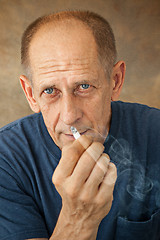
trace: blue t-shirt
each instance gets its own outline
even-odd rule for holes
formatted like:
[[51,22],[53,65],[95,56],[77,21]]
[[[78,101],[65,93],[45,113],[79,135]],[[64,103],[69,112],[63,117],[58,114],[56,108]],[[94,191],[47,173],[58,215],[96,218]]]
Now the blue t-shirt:
[[[160,240],[160,110],[148,107],[143,105],[119,102],[112,102],[112,111],[111,126],[109,134],[105,142],[105,151],[109,154],[112,161],[116,164],[118,171],[118,176],[114,192],[114,199],[111,210],[107,216],[102,220],[98,231],[97,240]],[[58,163],[61,156],[61,152],[51,138],[45,126],[41,112],[24,118],[14,122],[4,127],[0,131],[0,240],[20,240],[30,238],[49,238],[54,230],[61,208],[61,198],[52,183],[52,175]]]

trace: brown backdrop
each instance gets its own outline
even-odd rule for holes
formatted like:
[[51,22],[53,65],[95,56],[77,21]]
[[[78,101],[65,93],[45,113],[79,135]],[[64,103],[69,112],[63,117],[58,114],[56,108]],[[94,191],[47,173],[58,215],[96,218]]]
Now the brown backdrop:
[[22,33],[28,24],[36,18],[42,15],[61,10],[70,9],[86,9],[95,11],[108,19],[112,26],[117,40],[118,58],[126,61],[127,69],[125,84],[120,99],[125,101],[138,102],[146,104],[151,106],[160,108],[160,21],[160,0],[84,0],[86,1],[78,0],[0,0],[0,127],[18,118],[32,113],[21,90],[18,78],[22,72],[20,64],[20,41]]

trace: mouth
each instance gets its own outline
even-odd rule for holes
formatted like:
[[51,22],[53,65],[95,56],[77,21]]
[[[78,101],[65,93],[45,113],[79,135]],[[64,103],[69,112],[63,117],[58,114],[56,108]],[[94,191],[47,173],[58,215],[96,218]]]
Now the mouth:
[[[71,140],[75,140],[74,136],[72,135],[74,134],[64,134],[64,136]],[[84,135],[89,131],[87,130],[86,130],[82,132],[78,132],[81,134],[79,135]]]

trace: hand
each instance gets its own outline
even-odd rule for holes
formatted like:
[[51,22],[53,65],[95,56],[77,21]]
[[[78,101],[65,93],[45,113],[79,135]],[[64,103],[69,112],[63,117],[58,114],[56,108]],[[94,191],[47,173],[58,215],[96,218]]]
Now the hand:
[[81,137],[68,146],[65,146],[62,150],[62,157],[53,175],[52,180],[57,190],[62,198],[62,208],[58,222],[61,221],[61,228],[64,223],[71,229],[73,235],[73,239],[80,239],[76,237],[80,236],[82,240],[82,233],[92,235],[91,239],[94,239],[93,234],[96,238],[98,227],[102,219],[107,215],[110,210],[112,204],[114,187],[117,176],[116,166],[113,163],[109,162],[109,158],[107,154],[103,153],[104,147],[100,142],[94,142],[85,136],[81,136]]

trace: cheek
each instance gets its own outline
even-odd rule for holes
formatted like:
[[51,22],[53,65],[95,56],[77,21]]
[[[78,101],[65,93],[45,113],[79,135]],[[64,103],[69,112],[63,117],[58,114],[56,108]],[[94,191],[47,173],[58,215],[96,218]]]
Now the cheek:
[[90,108],[88,105],[88,109],[87,113],[90,118],[90,121],[91,119],[93,123],[94,121],[94,125],[99,125],[95,127],[102,128],[107,125],[110,117],[111,108],[111,104],[110,97],[105,95],[104,95],[100,97],[102,98],[98,98],[91,102],[90,103]]
[[52,105],[42,104],[41,106],[41,110],[44,120],[45,123],[49,131],[55,132],[54,131],[55,127],[56,127],[58,116],[58,112]]
[[101,95],[101,96],[94,99],[92,100],[94,101],[89,101],[88,106],[85,108],[90,112],[97,118],[102,118],[103,114],[105,114],[107,110],[110,105],[111,101],[110,102],[110,97],[108,95],[104,94],[105,95]]
[[87,118],[87,120],[91,123],[92,127],[97,129],[97,125],[99,125],[102,119],[102,115],[101,102],[96,99],[93,101],[88,101],[88,103],[86,103],[84,110],[85,108],[85,114],[84,114],[85,116],[83,117]]

